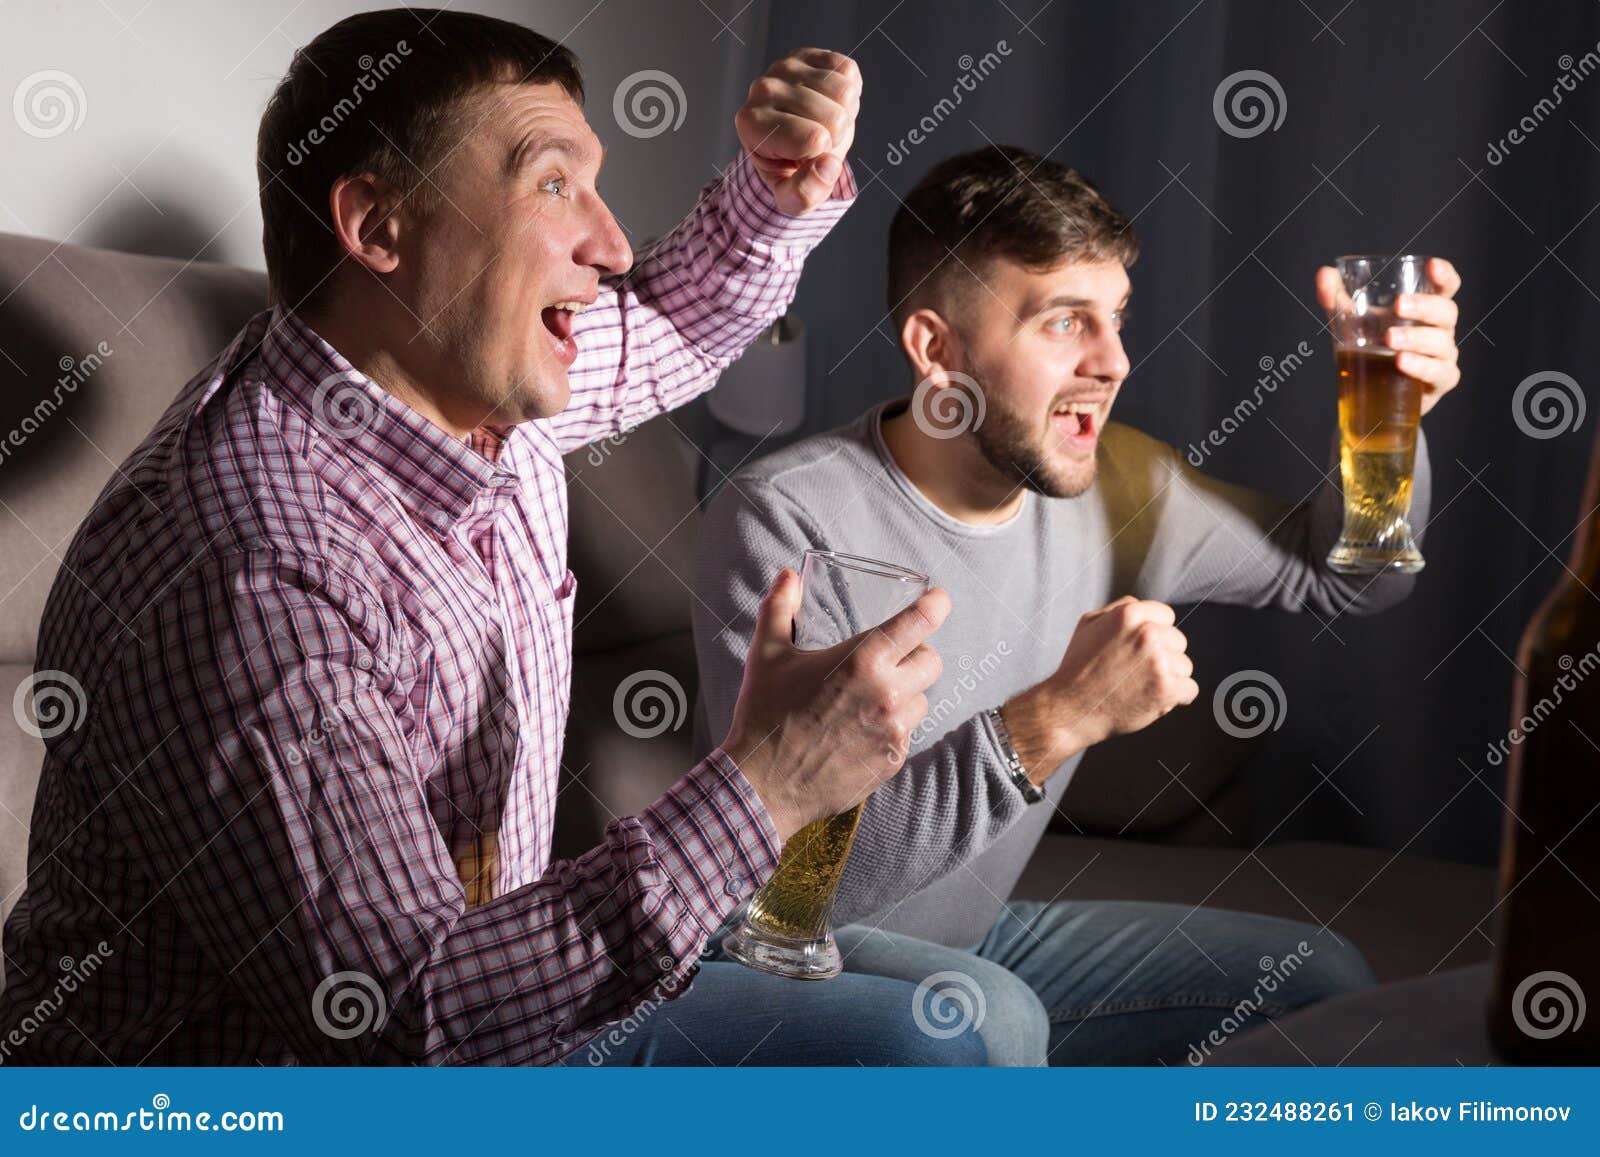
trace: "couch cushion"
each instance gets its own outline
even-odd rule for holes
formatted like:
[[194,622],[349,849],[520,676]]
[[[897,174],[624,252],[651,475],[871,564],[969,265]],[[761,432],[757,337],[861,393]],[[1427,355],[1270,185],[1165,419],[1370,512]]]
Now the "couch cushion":
[[265,275],[228,266],[122,254],[0,233],[0,453],[0,661],[32,660],[37,627],[61,552],[114,469],[142,439],[181,387],[228,342],[249,316],[265,306]]
[[580,656],[574,665],[572,705],[563,758],[553,848],[555,857],[572,857],[596,847],[607,824],[619,817],[638,814],[691,768],[691,713],[695,690],[695,656],[691,633],[681,631],[641,643]]
[[1497,901],[1493,869],[1362,847],[1316,842],[1287,842],[1258,850],[1167,846],[1133,840],[1070,836],[1047,833],[1014,892],[1025,899],[1119,899],[1163,901],[1261,913],[1329,926],[1358,945],[1380,980],[1387,981],[1475,963],[1487,958],[1490,944],[1479,928]]
[[[692,593],[692,545],[699,519],[690,458],[697,452],[679,432],[674,415],[664,415],[623,434],[568,455],[565,461],[569,482],[570,524],[569,564],[578,578],[574,647],[578,655],[689,630]],[[686,687],[693,702],[693,685]]]
[[1205,1063],[1210,1066],[1363,1066],[1426,1065],[1471,1067],[1504,1063],[1489,1040],[1487,1017],[1492,970],[1487,964],[1455,969],[1328,999],[1267,1024],[1255,1025],[1219,1046]]

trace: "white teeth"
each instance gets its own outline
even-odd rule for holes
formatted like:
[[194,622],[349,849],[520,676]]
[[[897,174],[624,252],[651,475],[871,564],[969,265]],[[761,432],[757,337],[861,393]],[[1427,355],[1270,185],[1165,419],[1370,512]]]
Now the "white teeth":
[[589,307],[588,303],[573,300],[571,301],[561,301],[554,303],[550,308],[566,310],[576,314],[584,312]]
[[1080,414],[1093,413],[1099,409],[1099,403],[1083,402],[1072,402],[1057,410],[1057,414]]

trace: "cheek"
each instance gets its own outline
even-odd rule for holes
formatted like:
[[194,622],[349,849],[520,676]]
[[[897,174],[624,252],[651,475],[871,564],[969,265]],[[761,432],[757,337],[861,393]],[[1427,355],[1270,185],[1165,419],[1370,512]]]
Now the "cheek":
[[545,193],[545,200],[515,202],[505,207],[503,218],[497,223],[502,231],[499,243],[504,258],[523,262],[542,272],[553,269],[561,255],[571,256],[572,246],[565,234],[569,227],[567,215],[557,212]]
[[989,363],[989,371],[979,375],[991,402],[1025,422],[1036,423],[1046,412],[1057,395],[1062,376],[1053,351],[1041,348],[1024,337],[1018,338],[1012,346],[995,351]]
[[493,264],[484,274],[485,280],[492,283],[489,295],[490,307],[513,323],[531,329],[542,329],[540,311],[577,282],[570,261],[564,269],[558,257],[562,250],[551,230],[535,225],[510,231],[497,247]]

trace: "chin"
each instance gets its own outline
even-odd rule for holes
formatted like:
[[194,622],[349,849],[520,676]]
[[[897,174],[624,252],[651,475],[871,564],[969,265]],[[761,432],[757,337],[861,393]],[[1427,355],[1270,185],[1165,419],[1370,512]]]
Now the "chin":
[[520,400],[518,421],[525,421],[551,418],[563,412],[571,402],[571,389],[565,371],[554,374],[545,373],[534,378]]
[[1097,454],[1087,459],[1069,459],[1045,473],[1036,476],[1040,484],[1034,488],[1046,497],[1067,499],[1079,497],[1093,487],[1097,472]]

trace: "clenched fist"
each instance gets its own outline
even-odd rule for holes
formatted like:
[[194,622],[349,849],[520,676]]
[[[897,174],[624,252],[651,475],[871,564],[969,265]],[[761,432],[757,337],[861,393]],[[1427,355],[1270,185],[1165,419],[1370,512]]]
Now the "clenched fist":
[[1164,603],[1125,596],[1101,609],[1086,613],[1077,624],[1058,671],[1042,683],[1008,702],[1002,710],[1007,726],[1030,778],[1041,784],[1072,754],[1113,736],[1140,730],[1178,706],[1192,703],[1199,693],[1184,634],[1175,626],[1175,611]]
[[770,188],[781,211],[794,216],[802,215],[828,199],[843,168],[845,156],[853,140],[862,87],[860,69],[850,57],[824,49],[803,48],[781,58],[751,85],[747,100],[734,117],[741,144]]

